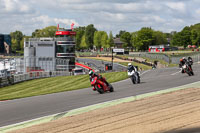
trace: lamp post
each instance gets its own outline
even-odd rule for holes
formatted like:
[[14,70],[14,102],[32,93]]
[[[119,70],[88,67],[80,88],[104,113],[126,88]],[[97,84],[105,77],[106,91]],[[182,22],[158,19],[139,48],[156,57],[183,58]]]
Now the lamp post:
[[113,69],[113,48],[112,50],[112,71]]

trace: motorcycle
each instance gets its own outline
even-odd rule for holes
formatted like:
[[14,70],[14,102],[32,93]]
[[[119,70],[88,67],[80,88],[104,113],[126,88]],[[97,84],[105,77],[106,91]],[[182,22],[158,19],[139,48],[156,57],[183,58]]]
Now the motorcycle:
[[194,75],[194,73],[192,69],[191,68],[188,63],[185,63],[182,67],[183,72],[188,74],[190,76]]
[[93,90],[96,91],[97,91],[101,94],[103,94],[103,93],[108,91],[113,92],[114,90],[113,86],[112,85],[108,83],[108,85],[104,82],[99,79],[97,78],[99,77],[96,77],[92,78],[91,82],[91,86],[93,86]]
[[133,84],[140,83],[140,77],[139,72],[132,70],[133,71],[128,70],[127,73],[128,71],[128,77],[129,75]]

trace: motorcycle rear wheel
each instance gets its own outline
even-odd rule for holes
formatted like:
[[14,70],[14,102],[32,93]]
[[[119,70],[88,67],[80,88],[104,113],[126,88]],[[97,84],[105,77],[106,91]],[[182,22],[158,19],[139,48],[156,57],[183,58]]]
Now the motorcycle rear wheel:
[[134,78],[132,75],[131,80],[133,84],[136,84],[135,76]]
[[138,83],[140,83],[140,76],[138,76]]
[[110,84],[109,85],[110,89],[108,90],[111,92],[115,91],[114,90],[113,86]]

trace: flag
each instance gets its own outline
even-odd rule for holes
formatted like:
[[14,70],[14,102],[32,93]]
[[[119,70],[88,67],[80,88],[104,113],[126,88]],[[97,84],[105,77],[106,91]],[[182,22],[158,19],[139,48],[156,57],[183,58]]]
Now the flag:
[[59,30],[59,24],[57,24],[57,30]]
[[71,29],[73,30],[74,23],[71,24]]

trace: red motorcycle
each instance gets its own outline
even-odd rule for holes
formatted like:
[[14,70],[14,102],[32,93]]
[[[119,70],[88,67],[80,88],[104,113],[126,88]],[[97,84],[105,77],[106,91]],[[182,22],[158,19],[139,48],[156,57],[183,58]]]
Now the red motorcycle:
[[113,86],[112,85],[108,83],[108,85],[104,82],[102,80],[98,79],[99,78],[95,76],[95,77],[92,78],[91,82],[91,86],[93,86],[93,90],[96,91],[97,91],[101,94],[103,94],[103,93],[108,91],[113,92],[114,90]]

